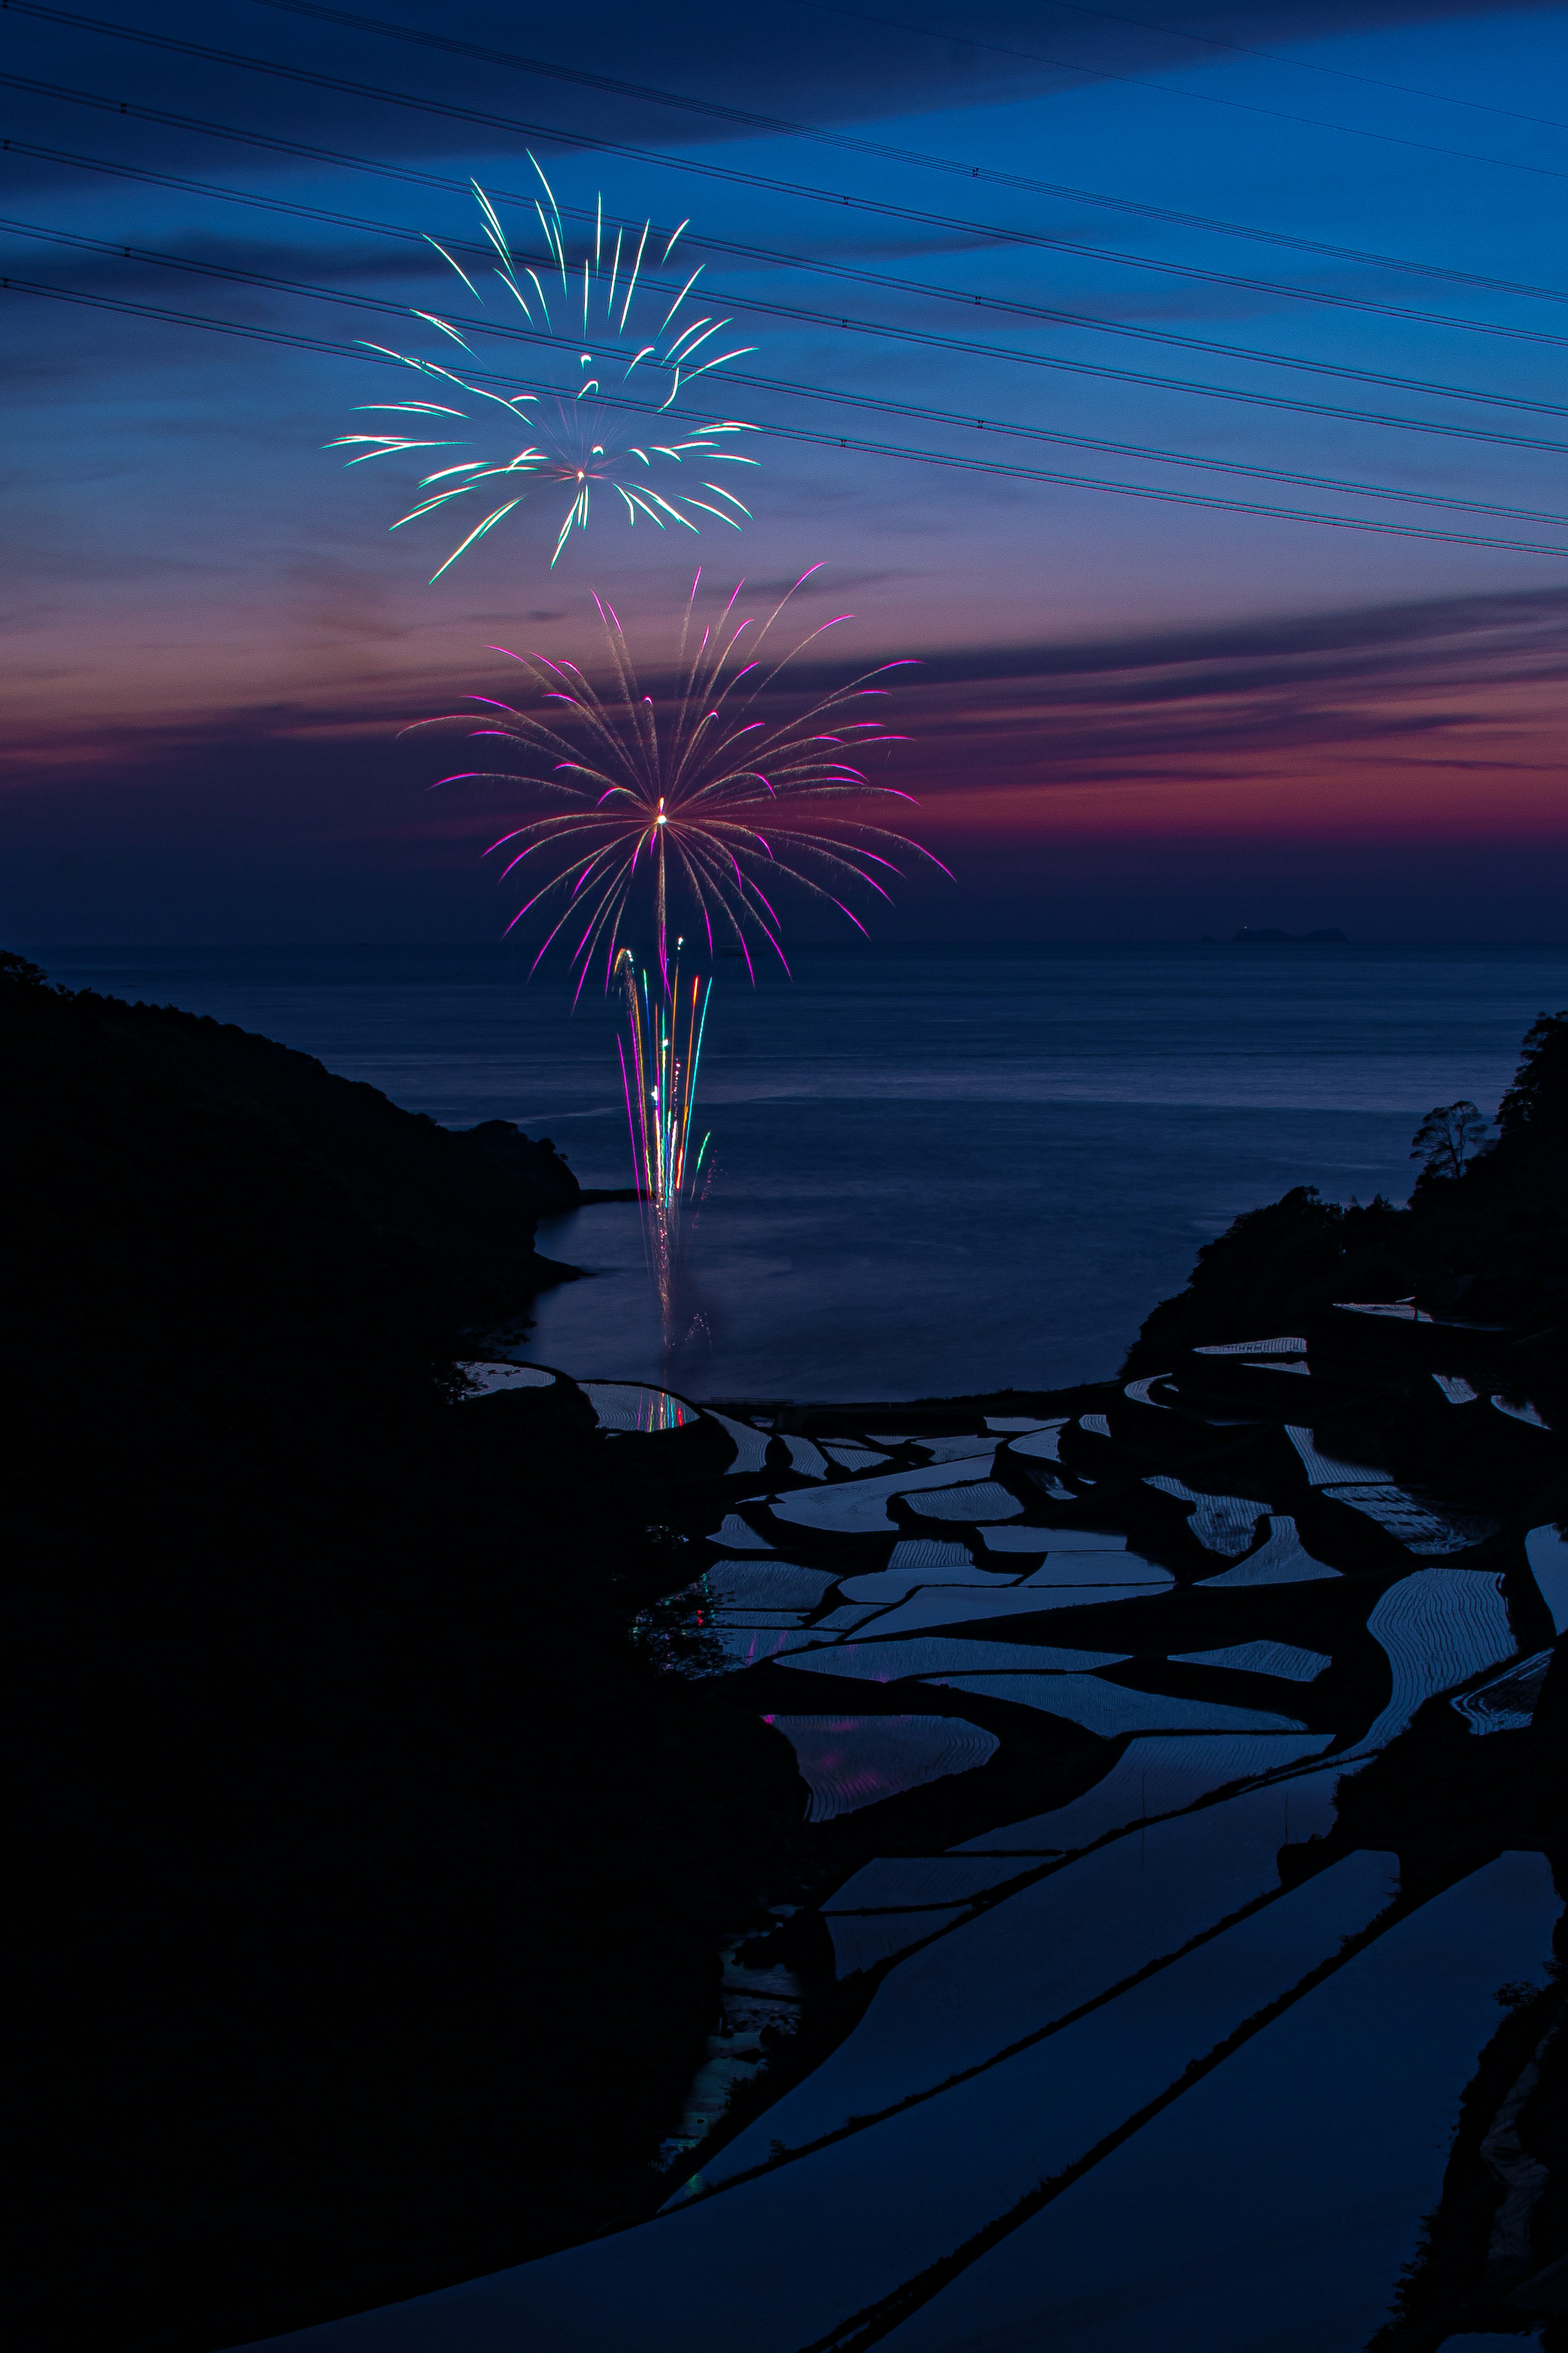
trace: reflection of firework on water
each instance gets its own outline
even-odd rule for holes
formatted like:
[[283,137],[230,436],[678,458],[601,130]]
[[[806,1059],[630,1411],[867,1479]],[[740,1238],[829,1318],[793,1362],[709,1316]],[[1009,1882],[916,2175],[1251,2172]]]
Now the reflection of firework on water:
[[564,930],[580,984],[602,948],[607,985],[639,874],[652,897],[660,974],[668,969],[668,938],[677,902],[688,901],[713,954],[715,918],[752,966],[751,944],[765,942],[784,961],[771,891],[782,877],[865,928],[839,893],[861,883],[885,900],[900,849],[946,867],[907,838],[838,814],[843,803],[874,795],[914,805],[911,795],[870,781],[856,761],[870,747],[905,740],[854,712],[888,691],[868,682],[904,664],[889,663],[858,676],[784,720],[758,715],[786,663],[835,624],[827,621],[776,659],[763,646],[793,588],[761,625],[735,615],[740,585],[714,621],[698,626],[695,581],[683,620],[673,689],[658,702],[642,689],[616,613],[599,601],[615,683],[602,695],[575,664],[510,652],[553,709],[547,720],[481,696],[486,723],[471,732],[514,746],[527,764],[512,770],[459,772],[441,783],[468,779],[530,786],[565,807],[507,831],[489,849],[510,850],[506,876],[531,860],[546,874],[513,919],[513,926],[536,911],[552,917],[535,965]]
[[719,444],[756,427],[729,418],[701,422],[684,434],[664,419],[682,388],[753,347],[719,348],[730,322],[701,310],[692,297],[700,268],[674,290],[649,274],[668,262],[686,222],[661,246],[648,221],[637,227],[606,223],[599,198],[592,237],[580,252],[568,253],[564,226],[554,196],[535,162],[546,201],[534,206],[545,248],[537,264],[515,254],[492,204],[474,183],[488,251],[468,269],[433,238],[427,240],[482,307],[481,285],[493,277],[502,290],[503,322],[418,311],[412,313],[474,358],[474,336],[537,339],[544,378],[513,393],[492,389],[452,367],[374,344],[366,347],[437,381],[437,398],[365,404],[361,411],[407,419],[398,430],[346,434],[327,446],[357,448],[349,464],[418,451],[477,447],[462,427],[471,424],[503,437],[498,452],[442,465],[420,480],[421,497],[394,529],[464,501],[495,504],[474,523],[432,576],[437,580],[471,546],[513,512],[533,486],[552,485],[567,493],[552,565],[574,531],[588,528],[595,484],[614,491],[627,518],[698,530],[700,514],[739,527],[750,512],[723,483],[704,479],[703,469],[757,462]]
[[617,1042],[649,1265],[659,1301],[664,1347],[668,1356],[674,1339],[674,1283],[683,1209],[696,1193],[709,1139],[706,1134],[692,1153],[692,1120],[710,980],[682,987],[678,962],[668,966],[660,987],[653,989],[647,973],[638,974],[629,950],[621,950],[616,967],[626,998],[627,1043]]

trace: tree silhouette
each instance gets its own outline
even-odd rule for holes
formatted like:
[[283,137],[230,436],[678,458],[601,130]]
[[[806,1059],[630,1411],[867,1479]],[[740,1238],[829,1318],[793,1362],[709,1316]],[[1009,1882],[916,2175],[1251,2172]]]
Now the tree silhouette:
[[1504,1135],[1511,1136],[1527,1132],[1543,1141],[1550,1137],[1560,1139],[1568,1132],[1568,1009],[1553,1015],[1541,1014],[1523,1039],[1523,1055],[1513,1084],[1502,1099],[1498,1124]]
[[1451,1104],[1433,1107],[1415,1134],[1410,1157],[1423,1161],[1425,1175],[1435,1177],[1458,1178],[1487,1138],[1489,1124],[1474,1103],[1463,1098]]

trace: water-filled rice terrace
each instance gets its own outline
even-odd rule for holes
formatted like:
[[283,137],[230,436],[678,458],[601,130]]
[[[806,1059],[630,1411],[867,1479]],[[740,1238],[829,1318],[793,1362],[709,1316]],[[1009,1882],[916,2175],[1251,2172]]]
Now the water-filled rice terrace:
[[[671,1671],[720,1679],[792,1752],[799,1784],[802,1878],[725,1947],[712,2038],[664,2146],[646,2211],[588,2243],[352,2325],[354,2349],[528,2342],[593,2353],[799,2353],[1064,2346],[1075,2353],[1353,2353],[1374,2337],[1392,2353],[1447,2341],[1400,2320],[1395,2295],[1466,2147],[1478,2180],[1484,2115],[1460,2105],[1510,2002],[1547,2002],[1561,1903],[1544,1840],[1484,1794],[1568,1712],[1559,1640],[1568,1627],[1568,1540],[1542,1498],[1564,1495],[1568,1450],[1545,1416],[1497,1373],[1485,1333],[1363,1301],[1298,1334],[1236,1333],[1123,1385],[921,1407],[722,1409],[608,1380],[581,1384],[613,1447],[641,1450],[682,1563],[639,1639],[671,1647]],[[1505,2278],[1478,2222],[1468,2340],[1503,2316],[1515,2342],[1537,2342],[1554,2262],[1526,2196]],[[1472,1804],[1475,1834],[1445,1846],[1430,1810]],[[524,1376],[475,1366],[479,1390]]]

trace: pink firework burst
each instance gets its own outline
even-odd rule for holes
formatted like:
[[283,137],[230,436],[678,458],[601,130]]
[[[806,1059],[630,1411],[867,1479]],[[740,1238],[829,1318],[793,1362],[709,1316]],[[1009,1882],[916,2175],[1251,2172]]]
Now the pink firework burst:
[[642,897],[651,900],[658,965],[668,975],[671,933],[689,917],[708,941],[733,939],[752,972],[752,948],[765,945],[785,962],[773,896],[781,881],[836,908],[865,932],[845,894],[863,888],[885,900],[905,853],[950,871],[909,837],[857,818],[846,805],[879,797],[913,805],[913,796],[871,779],[860,763],[871,749],[903,741],[866,708],[889,691],[880,681],[904,663],[882,663],[781,716],[780,672],[846,616],[837,616],[775,656],[770,635],[807,572],[762,621],[737,614],[742,582],[711,621],[698,613],[699,574],[685,607],[673,683],[660,698],[643,691],[619,617],[595,597],[607,649],[609,682],[601,689],[575,664],[494,647],[524,669],[539,695],[537,711],[474,696],[485,717],[456,712],[421,725],[468,724],[473,737],[508,745],[514,765],[460,771],[438,782],[481,781],[526,789],[547,803],[542,813],[501,834],[486,853],[507,852],[502,874],[536,881],[508,929],[535,916],[547,926],[534,965],[563,935],[581,984],[602,953],[606,980]]

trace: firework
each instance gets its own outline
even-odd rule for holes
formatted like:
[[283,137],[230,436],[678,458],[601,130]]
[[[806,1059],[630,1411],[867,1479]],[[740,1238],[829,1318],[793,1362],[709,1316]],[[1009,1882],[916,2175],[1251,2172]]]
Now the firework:
[[[485,247],[468,267],[435,238],[426,238],[482,311],[488,288],[501,306],[499,319],[415,310],[411,314],[457,346],[489,381],[482,384],[457,366],[371,343],[365,347],[433,379],[434,398],[366,404],[358,411],[406,420],[390,431],[346,433],[326,446],[357,449],[350,465],[420,451],[490,450],[441,464],[420,480],[418,501],[391,528],[453,509],[466,522],[479,506],[489,506],[432,575],[432,586],[472,546],[513,513],[531,491],[547,487],[565,495],[552,565],[574,531],[587,530],[597,487],[628,520],[698,531],[700,515],[740,529],[750,512],[724,481],[706,479],[717,468],[756,463],[726,444],[756,428],[734,418],[701,422],[681,435],[668,415],[680,392],[753,347],[721,348],[731,322],[703,310],[695,291],[700,267],[678,284],[653,274],[668,265],[687,222],[662,243],[647,220],[639,227],[606,222],[599,198],[591,237],[572,252],[555,195],[534,161],[544,198],[534,206],[544,250],[531,259],[515,250],[490,200],[474,182]],[[532,346],[522,387],[500,391],[512,368],[479,366],[475,343],[489,335],[514,346],[519,335]]]
[[710,982],[682,984],[678,963],[670,965],[656,990],[647,972],[639,973],[628,949],[616,959],[626,1002],[627,1042],[617,1042],[649,1267],[659,1301],[665,1351],[668,1356],[674,1338],[674,1286],[683,1210],[697,1190],[709,1139],[705,1134],[693,1152],[693,1113]]
[[523,870],[539,881],[507,928],[537,914],[548,926],[534,965],[563,933],[581,985],[602,952],[606,987],[638,892],[650,896],[659,975],[668,976],[668,936],[683,903],[714,953],[716,933],[737,944],[754,977],[751,948],[765,945],[786,965],[772,892],[782,880],[863,925],[841,893],[862,885],[885,901],[902,851],[950,871],[909,837],[854,819],[844,805],[875,797],[913,805],[911,795],[870,780],[858,762],[872,748],[907,740],[860,712],[889,691],[876,682],[906,664],[889,662],[847,681],[792,715],[777,716],[776,683],[786,664],[848,616],[835,616],[776,658],[768,638],[795,590],[792,588],[762,623],[736,614],[742,583],[711,622],[697,614],[700,574],[686,604],[673,685],[661,702],[642,689],[618,616],[596,598],[614,682],[602,693],[575,664],[492,648],[521,665],[549,712],[543,716],[482,696],[483,724],[463,712],[419,724],[469,723],[474,737],[505,744],[519,758],[515,768],[463,770],[438,781],[480,780],[529,789],[547,801],[545,812],[501,834],[486,853],[508,852],[502,879]]

